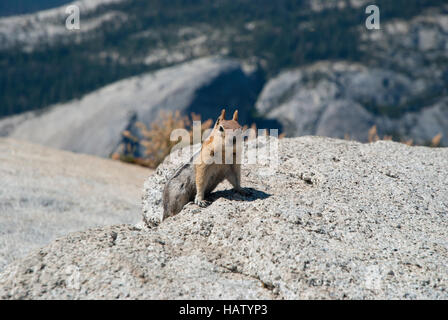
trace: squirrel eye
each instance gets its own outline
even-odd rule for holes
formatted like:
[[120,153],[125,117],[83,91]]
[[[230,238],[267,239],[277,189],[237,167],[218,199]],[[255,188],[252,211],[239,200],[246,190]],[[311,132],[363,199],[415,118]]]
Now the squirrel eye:
[[224,128],[221,126],[219,126],[219,130],[220,132],[224,132]]

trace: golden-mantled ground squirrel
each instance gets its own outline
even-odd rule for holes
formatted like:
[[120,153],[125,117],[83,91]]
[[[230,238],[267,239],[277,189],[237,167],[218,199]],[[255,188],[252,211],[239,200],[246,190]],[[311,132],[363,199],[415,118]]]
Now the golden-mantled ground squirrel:
[[223,110],[220,116],[217,120],[212,131],[209,136],[202,144],[200,151],[190,159],[190,161],[182,166],[170,177],[165,186],[163,193],[163,208],[164,210],[163,219],[176,214],[180,212],[187,203],[194,200],[197,205],[204,207],[208,205],[209,201],[205,200],[205,196],[212,192],[219,183],[226,179],[231,183],[235,190],[242,194],[247,194],[240,186],[241,172],[242,128],[238,121],[238,111],[235,111],[232,120],[225,120],[225,110]]

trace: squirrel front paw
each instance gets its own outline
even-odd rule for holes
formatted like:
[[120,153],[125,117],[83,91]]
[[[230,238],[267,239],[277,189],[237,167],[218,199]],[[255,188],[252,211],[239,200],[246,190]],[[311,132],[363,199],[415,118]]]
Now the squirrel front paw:
[[199,206],[203,208],[208,206],[212,202],[202,199],[201,199],[197,197],[196,196],[194,203]]

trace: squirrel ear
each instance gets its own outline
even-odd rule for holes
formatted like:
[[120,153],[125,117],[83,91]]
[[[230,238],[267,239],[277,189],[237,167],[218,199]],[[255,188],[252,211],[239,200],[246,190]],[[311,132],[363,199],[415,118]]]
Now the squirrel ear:
[[236,110],[233,115],[233,119],[234,121],[238,121],[238,110]]
[[221,121],[225,120],[225,116],[226,112],[224,108],[221,113],[221,114],[217,120],[215,124],[215,128]]
[[225,120],[226,111],[227,110],[223,109],[219,118],[220,121]]

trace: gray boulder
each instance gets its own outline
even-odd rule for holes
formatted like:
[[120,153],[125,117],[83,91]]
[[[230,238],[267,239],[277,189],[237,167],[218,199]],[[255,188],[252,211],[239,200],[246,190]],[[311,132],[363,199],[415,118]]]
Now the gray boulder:
[[151,174],[152,170],[125,164],[115,161],[61,151],[10,139],[0,139],[0,270],[13,261],[26,255],[31,251],[48,244],[57,238],[73,232],[106,225],[122,223],[136,223],[141,220],[140,215],[141,184]]
[[[90,230],[65,237],[11,265],[0,276],[0,297],[4,299],[31,298],[166,299],[190,298],[247,299],[259,298],[270,299],[448,299],[447,242],[446,238],[448,203],[448,149],[433,149],[383,141],[370,144],[314,137],[279,140],[278,168],[265,164],[244,165],[242,184],[251,195],[243,197],[232,191],[230,185],[223,182],[211,196],[212,204],[204,210],[190,203],[177,215],[150,227],[116,226]],[[150,190],[159,190],[167,172],[176,166],[167,160],[145,184],[147,198]],[[146,219],[152,216],[150,200],[146,200]],[[262,151],[273,144],[260,143],[258,149]],[[150,194],[157,202],[160,195],[156,191]],[[254,141],[248,148],[257,147]]]

